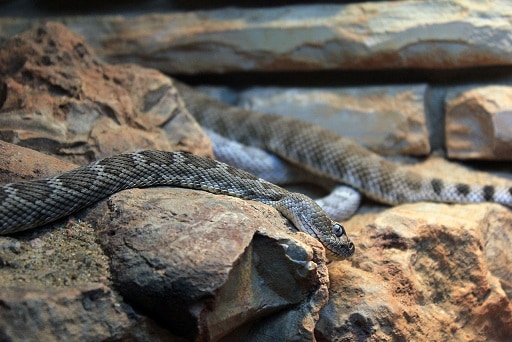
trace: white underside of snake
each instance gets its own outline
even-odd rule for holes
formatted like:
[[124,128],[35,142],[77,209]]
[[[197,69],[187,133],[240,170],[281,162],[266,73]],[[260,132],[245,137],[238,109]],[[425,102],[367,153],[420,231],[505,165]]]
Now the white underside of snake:
[[[197,189],[259,201],[273,206],[299,229],[312,235],[322,242],[331,258],[346,258],[353,254],[354,246],[347,236],[343,227],[334,221],[313,201],[306,196],[288,191],[251,174],[220,162],[198,157],[182,152],[144,151],[113,156],[52,178],[0,185],[0,234],[7,234],[36,227],[68,215],[123,189],[161,185],[169,185]],[[510,206],[512,202],[512,187],[482,186],[449,182],[442,179],[426,177],[420,174],[405,170],[358,145],[318,126],[287,117],[259,114],[230,107],[208,97],[194,94],[194,101],[186,101],[190,110],[202,126],[231,140],[267,151],[320,177],[328,179],[340,184],[347,184],[374,200],[389,204],[423,201],[450,202],[466,203],[471,202],[496,202]],[[186,97],[191,91],[186,87],[179,84],[179,90]]]

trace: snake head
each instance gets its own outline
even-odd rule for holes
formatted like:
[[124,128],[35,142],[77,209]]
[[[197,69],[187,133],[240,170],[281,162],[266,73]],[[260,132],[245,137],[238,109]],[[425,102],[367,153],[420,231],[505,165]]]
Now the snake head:
[[326,249],[326,253],[329,259],[340,260],[346,259],[353,255],[355,251],[355,247],[348,237],[343,226],[336,222],[332,221],[332,232],[326,240],[324,240],[324,245]]

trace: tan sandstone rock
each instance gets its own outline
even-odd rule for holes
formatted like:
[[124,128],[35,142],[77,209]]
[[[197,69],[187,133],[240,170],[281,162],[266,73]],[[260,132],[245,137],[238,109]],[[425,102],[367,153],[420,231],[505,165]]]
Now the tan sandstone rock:
[[[346,263],[332,263],[329,268],[331,283],[329,304],[322,312],[317,328],[318,341],[345,340],[392,340],[469,341],[485,340],[504,341],[512,337],[512,305],[503,285],[510,284],[510,246],[494,241],[496,235],[506,236],[506,241],[510,241],[512,234],[512,215],[509,210],[495,204],[473,205],[453,205],[421,203],[400,206],[375,214],[359,215],[345,223],[359,248],[350,265]],[[508,259],[496,260],[492,255],[508,254]],[[494,262],[508,263],[493,266]],[[496,269],[501,269],[501,273],[495,273]]]
[[[295,6],[260,9],[232,9],[165,14],[154,14],[130,17],[115,16],[59,18],[72,30],[85,36],[98,52],[112,62],[132,62],[172,73],[195,74],[250,70],[254,71],[411,68],[455,68],[492,65],[510,65],[512,61],[511,46],[508,41],[512,28],[509,18],[512,14],[512,3],[507,0],[484,2],[467,0],[427,1],[381,1],[345,5]],[[33,19],[4,18],[0,22],[1,36],[6,37],[24,30],[39,22]]]
[[[338,134],[351,139],[379,153],[390,154],[427,155],[430,151],[429,139],[426,125],[424,104],[427,89],[427,85],[410,85],[408,86],[383,86],[348,88],[287,88],[265,87],[252,88],[236,93],[237,100],[233,104],[252,111],[290,116],[317,124]],[[199,87],[200,90],[221,100],[226,92],[214,87]]]
[[479,159],[512,160],[512,86],[477,86],[454,89],[449,92],[446,98],[446,148],[449,157],[459,159]]
[[45,155],[33,150],[5,142],[0,139],[0,183],[7,183],[52,176],[68,171],[77,167],[77,165],[72,163],[61,160],[54,157]]
[[185,108],[170,79],[157,71],[145,69],[134,65],[108,65],[99,60],[83,38],[71,32],[60,24],[49,23],[36,29],[11,38],[0,48],[0,88],[4,94],[0,106],[0,139],[61,157],[78,164],[84,164],[105,156],[138,149],[185,150],[201,155],[211,155],[211,149],[207,138]]

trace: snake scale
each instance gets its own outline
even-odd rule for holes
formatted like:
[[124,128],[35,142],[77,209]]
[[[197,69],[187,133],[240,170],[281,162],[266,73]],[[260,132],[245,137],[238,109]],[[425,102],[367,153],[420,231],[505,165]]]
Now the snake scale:
[[[354,246],[347,236],[343,227],[329,218],[318,205],[306,196],[288,191],[245,172],[217,161],[205,159],[181,152],[144,151],[113,156],[52,178],[9,184],[0,186],[0,235],[36,227],[68,215],[109,195],[128,188],[158,185],[170,185],[190,188],[255,200],[271,205],[300,229],[318,238],[323,244],[331,257],[345,258],[353,254]],[[268,151],[319,176],[329,178],[336,182],[350,185],[372,199],[389,204],[423,201],[450,202],[466,203],[471,202],[496,202],[510,206],[512,202],[512,187],[484,186],[450,182],[439,178],[429,178],[417,173],[405,170],[360,146],[318,126],[291,118],[251,112],[225,105],[205,95],[200,95],[178,82],[177,86],[189,110],[202,126],[243,144],[255,146]]]

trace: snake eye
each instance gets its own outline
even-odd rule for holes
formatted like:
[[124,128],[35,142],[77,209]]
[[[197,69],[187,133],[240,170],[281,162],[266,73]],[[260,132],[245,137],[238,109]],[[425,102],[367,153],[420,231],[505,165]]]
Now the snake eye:
[[336,223],[336,224],[333,225],[333,233],[338,237],[340,237],[345,234],[343,226],[340,225]]

